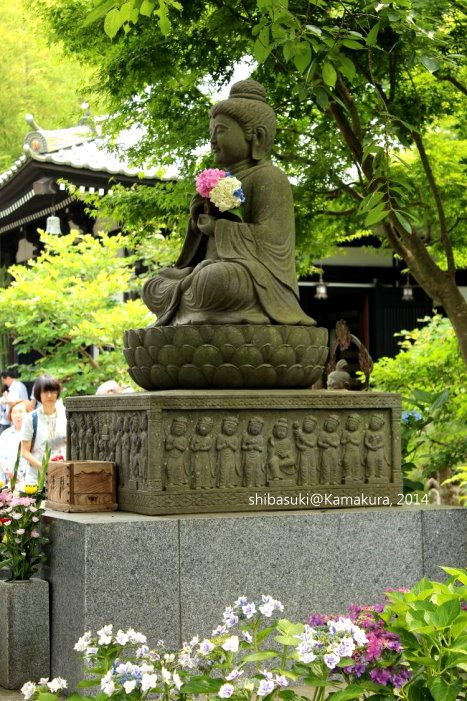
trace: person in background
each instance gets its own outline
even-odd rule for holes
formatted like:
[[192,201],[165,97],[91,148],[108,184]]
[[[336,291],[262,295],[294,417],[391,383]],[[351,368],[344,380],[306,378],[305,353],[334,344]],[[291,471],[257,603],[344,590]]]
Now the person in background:
[[[26,401],[21,400],[13,404],[10,410],[10,414],[12,425],[3,432],[0,436],[0,482],[3,481],[4,485],[8,485],[9,481],[13,475],[15,465],[19,446],[21,441],[21,434],[23,419],[28,410]],[[17,479],[17,485],[24,482],[27,466],[27,462],[21,456],[18,468]]]
[[1,374],[2,382],[5,389],[2,400],[2,414],[0,418],[0,433],[2,432],[10,426],[10,418],[9,413],[13,404],[20,400],[28,401],[28,394],[26,386],[18,379],[18,371],[14,368],[5,369]]
[[[65,459],[66,445],[66,416],[57,406],[61,390],[60,382],[51,376],[43,375],[36,380],[34,388],[34,397],[40,405],[35,411],[26,415],[23,421],[21,438],[22,454],[28,464],[25,479],[25,484],[37,484],[38,478],[38,470],[41,466],[47,443],[51,451],[51,459]],[[33,414],[37,414],[37,428],[34,432]]]
[[122,392],[122,388],[117,382],[113,380],[109,380],[101,384],[96,391],[96,395],[100,396],[104,395],[108,395],[121,394]]

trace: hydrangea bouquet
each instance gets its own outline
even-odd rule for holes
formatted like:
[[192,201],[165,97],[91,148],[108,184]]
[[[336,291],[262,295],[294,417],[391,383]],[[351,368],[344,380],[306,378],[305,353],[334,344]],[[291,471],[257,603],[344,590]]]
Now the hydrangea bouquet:
[[[243,596],[224,610],[222,623],[206,638],[195,637],[177,650],[167,648],[161,640],[152,651],[147,645],[145,636],[133,630],[113,632],[112,625],[105,626],[94,635],[88,630],[74,647],[86,660],[86,675],[95,677],[80,683],[80,687],[99,686],[99,693],[89,697],[73,694],[67,699],[83,701],[113,699],[117,701],[140,701],[146,699],[197,701],[200,697],[213,701],[230,698],[234,701],[252,701],[280,699],[284,701],[321,701],[325,698],[341,701],[371,698],[382,699],[392,695],[386,685],[344,671],[366,653],[369,643],[365,630],[348,618],[336,617],[314,627],[276,617],[284,610],[282,604],[271,596],[263,596],[257,601]],[[30,681],[21,688],[26,701],[48,701],[66,688],[66,680],[57,678],[51,681],[43,679],[36,685]],[[305,696],[299,695],[302,686],[311,687]]]
[[210,202],[222,213],[228,212],[234,215],[243,221],[243,213],[242,206],[245,202],[245,196],[242,189],[242,183],[229,172],[218,169],[206,169],[199,174],[196,179],[196,189],[199,194]]
[[19,448],[13,475],[11,479],[9,488],[0,490],[0,517],[1,531],[0,554],[0,568],[9,570],[9,575],[8,581],[29,580],[37,570],[39,565],[47,558],[42,551],[43,545],[49,540],[39,532],[39,524],[44,511],[43,504],[45,479],[48,462],[50,458],[50,450],[47,448],[38,477],[38,484],[25,487],[25,491],[17,493],[15,491],[20,454]]

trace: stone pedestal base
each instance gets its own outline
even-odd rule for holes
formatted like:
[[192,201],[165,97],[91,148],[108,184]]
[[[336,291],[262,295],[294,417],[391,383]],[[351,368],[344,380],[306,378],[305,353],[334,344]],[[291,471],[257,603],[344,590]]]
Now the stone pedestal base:
[[0,579],[0,686],[9,689],[18,689],[28,680],[36,681],[42,677],[49,677],[50,669],[49,616],[49,582],[33,577],[30,581],[8,582]]
[[400,396],[395,394],[339,391],[273,390],[176,390],[128,395],[67,398],[66,405],[69,419],[68,456],[70,460],[104,460],[117,463],[120,509],[149,515],[193,513],[349,507],[397,503],[402,490],[400,463]]
[[42,573],[51,583],[51,628],[52,676],[65,676],[71,689],[81,678],[82,660],[72,647],[86,630],[98,631],[105,624],[113,623],[115,631],[132,627],[146,634],[151,647],[161,638],[169,645],[177,645],[197,634],[203,638],[222,622],[222,611],[242,594],[251,599],[269,593],[284,603],[284,617],[305,622],[310,613],[344,613],[349,602],[374,604],[381,602],[386,587],[410,587],[423,576],[436,579],[444,577],[439,565],[461,567],[466,561],[467,509],[440,507],[398,507],[279,513],[232,514],[219,516],[149,517],[119,512],[104,514],[70,514],[48,511],[46,517],[50,525],[47,563]]

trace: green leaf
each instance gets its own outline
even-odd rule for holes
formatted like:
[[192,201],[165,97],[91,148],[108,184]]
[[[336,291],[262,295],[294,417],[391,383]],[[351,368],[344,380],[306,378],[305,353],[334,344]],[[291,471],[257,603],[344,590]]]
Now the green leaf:
[[442,566],[441,569],[451,576],[459,580],[462,584],[467,585],[467,570],[453,568],[447,567]]
[[117,8],[112,8],[107,14],[104,21],[104,30],[111,40],[114,38],[122,26],[124,21],[121,16],[120,10]]
[[194,677],[184,684],[182,686],[180,690],[181,694],[204,694],[217,693],[225,680],[221,679],[213,679],[208,677],[198,676],[199,677]]
[[354,63],[349,58],[345,56],[340,54],[339,57],[339,66],[342,74],[350,80],[354,78],[356,73],[356,69]]
[[385,204],[380,204],[374,209],[369,212],[365,220],[365,226],[371,226],[381,221],[389,214],[389,210],[385,209]]
[[441,677],[427,678],[427,686],[430,691],[434,701],[455,701],[459,692],[462,690],[463,684],[460,678],[455,681],[446,681]]
[[324,82],[330,87],[334,87],[337,79],[337,75],[336,71],[334,67],[331,63],[327,62],[323,64],[322,73]]
[[117,0],[105,0],[99,3],[87,16],[82,25],[84,27],[88,26],[96,21],[105,15],[109,10],[115,6]]
[[373,46],[375,45],[377,41],[377,37],[380,27],[380,22],[377,22],[372,28],[365,39],[367,46]]
[[395,215],[397,219],[407,233],[411,234],[412,233],[412,229],[411,225],[408,221],[403,215],[402,213],[396,210]]
[[360,42],[349,39],[345,39],[342,41],[342,45],[352,49],[363,49],[364,47]]
[[351,684],[349,686],[341,690],[334,693],[329,697],[329,701],[350,701],[351,699],[362,698],[363,689],[361,685]]
[[440,68],[440,64],[438,60],[436,58],[424,55],[423,55],[421,59],[421,63],[425,66],[426,69],[432,73],[436,72]]
[[426,617],[427,621],[437,628],[442,628],[449,627],[455,620],[461,612],[460,602],[459,599],[451,599],[453,600],[446,601],[433,612],[429,612]]
[[312,52],[310,44],[307,42],[301,42],[295,45],[294,50],[294,55],[293,60],[296,67],[301,73],[305,72],[309,65],[311,61]]
[[253,653],[244,657],[242,661],[243,663],[261,661],[274,658],[279,657],[279,653],[271,650],[267,650],[259,652]]
[[297,637],[291,636],[279,635],[274,638],[274,640],[280,644],[288,646],[295,646],[297,645],[299,641]]
[[270,44],[270,30],[267,26],[262,28],[254,44],[253,49],[254,55],[259,63],[263,63],[267,58],[272,50],[272,46]]
[[143,0],[139,10],[140,14],[149,17],[152,15],[154,8],[154,4],[155,3],[150,0]]

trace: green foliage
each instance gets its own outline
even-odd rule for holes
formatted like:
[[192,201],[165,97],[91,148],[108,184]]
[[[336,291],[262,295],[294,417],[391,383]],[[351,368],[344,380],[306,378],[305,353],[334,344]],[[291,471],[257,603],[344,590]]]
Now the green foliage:
[[[128,241],[123,235],[111,236],[103,233],[97,238],[72,232],[59,238],[42,232],[41,239],[44,248],[40,255],[27,266],[15,265],[8,270],[14,280],[8,288],[0,290],[0,315],[2,328],[12,334],[15,347],[20,354],[34,351],[42,357],[32,366],[24,369],[23,376],[27,379],[33,379],[43,370],[63,381],[66,394],[94,393],[97,385],[110,378],[128,384],[124,358],[121,350],[123,333],[126,329],[147,326],[153,318],[140,300],[123,300],[123,292],[139,292],[140,282],[134,276],[135,256],[123,254]],[[91,352],[91,345],[97,350],[97,354]]]
[[372,232],[406,261],[413,276],[431,297],[442,303],[458,335],[463,358],[467,361],[467,305],[456,287],[455,268],[466,259],[466,240],[459,198],[464,196],[460,177],[465,146],[463,96],[466,92],[464,46],[465,18],[456,4],[441,0],[398,0],[390,3],[377,0],[313,0],[245,0],[238,4],[230,0],[169,2],[143,1],[38,0],[56,38],[64,39],[68,52],[93,66],[99,76],[94,86],[113,106],[106,127],[112,135],[133,123],[143,127],[141,140],[129,153],[136,163],[151,157],[158,164],[177,163],[186,179],[186,191],[192,186],[194,172],[208,163],[198,155],[207,141],[207,117],[212,94],[229,82],[239,61],[249,63],[252,75],[263,83],[279,116],[278,133],[273,157],[295,181],[299,272],[306,275],[314,261],[331,252],[337,241]]
[[[0,2],[0,40],[2,48],[2,61],[0,67],[2,90],[0,94],[0,171],[7,169],[21,154],[25,135],[29,128],[25,121],[25,114],[32,113],[41,126],[47,129],[73,126],[82,115],[80,104],[84,96],[84,85],[91,75],[89,68],[84,68],[76,57],[65,58],[62,47],[58,44],[48,45],[48,28],[44,21],[28,12],[28,0],[17,0],[13,2]],[[92,96],[86,91],[86,100]]]
[[406,475],[415,467],[419,475],[429,476],[453,467],[466,459],[467,451],[467,375],[465,366],[460,355],[454,332],[448,319],[437,314],[423,319],[425,325],[412,331],[403,331],[398,335],[402,337],[401,350],[395,358],[383,358],[375,364],[371,379],[372,385],[376,390],[402,393],[405,412],[402,424],[402,452]]
[[388,624],[389,628],[400,636],[404,647],[404,656],[413,671],[413,677],[404,688],[404,698],[408,701],[453,701],[462,698],[462,693],[465,688],[465,680],[467,649],[467,612],[464,608],[467,592],[467,570],[442,568],[450,576],[445,584],[424,579],[419,582],[408,592],[389,592],[387,596],[390,602],[385,608],[382,617]]

